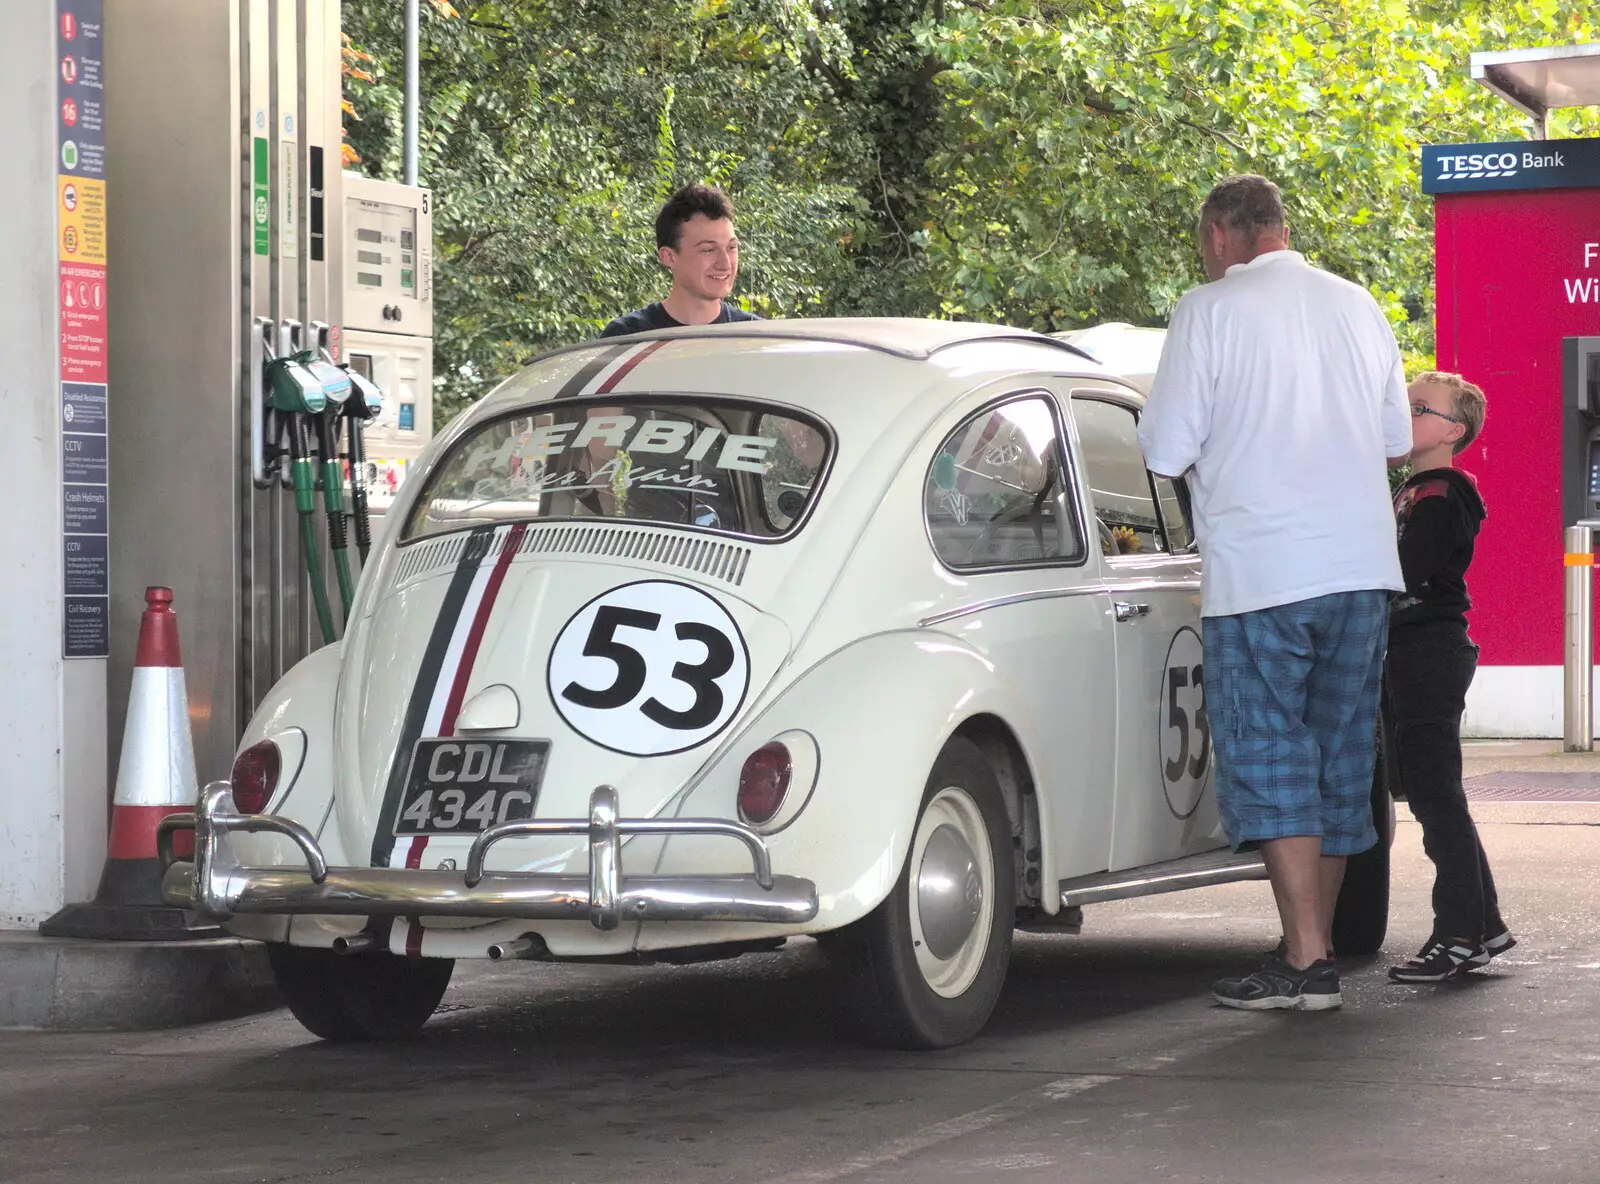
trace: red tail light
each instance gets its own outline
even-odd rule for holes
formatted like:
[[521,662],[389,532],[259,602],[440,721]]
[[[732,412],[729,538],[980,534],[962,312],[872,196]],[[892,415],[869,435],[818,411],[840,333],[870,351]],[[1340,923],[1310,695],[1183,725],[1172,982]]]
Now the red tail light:
[[238,811],[248,814],[262,813],[271,799],[277,787],[281,772],[281,759],[278,747],[272,740],[262,740],[241,752],[234,763],[231,780],[233,801]]
[[746,760],[741,770],[737,799],[740,816],[746,822],[759,825],[768,821],[777,814],[790,787],[792,775],[792,762],[788,748],[780,742],[773,741],[756,750]]

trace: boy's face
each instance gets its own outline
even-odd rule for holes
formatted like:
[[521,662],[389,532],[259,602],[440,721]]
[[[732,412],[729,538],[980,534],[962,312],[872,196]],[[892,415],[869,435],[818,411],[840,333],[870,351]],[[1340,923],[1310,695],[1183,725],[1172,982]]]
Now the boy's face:
[[737,277],[739,257],[739,242],[729,219],[711,219],[698,212],[683,224],[677,248],[663,247],[658,250],[659,258],[672,274],[674,286],[699,299],[725,299],[731,294]]
[[1411,384],[1408,390],[1412,413],[1413,457],[1447,445],[1452,446],[1465,433],[1465,426],[1459,422],[1453,391],[1449,388],[1432,381],[1418,381]]

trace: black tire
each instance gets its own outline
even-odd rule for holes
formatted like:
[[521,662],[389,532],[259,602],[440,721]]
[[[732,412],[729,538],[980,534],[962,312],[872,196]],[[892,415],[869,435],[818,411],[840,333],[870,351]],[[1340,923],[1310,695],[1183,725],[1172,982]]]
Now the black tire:
[[[994,1010],[1007,972],[1013,929],[1014,900],[1011,823],[997,779],[975,744],[958,737],[947,744],[928,779],[906,861],[889,896],[866,917],[826,937],[823,943],[835,963],[845,1010],[857,1035],[869,1044],[899,1048],[942,1048],[968,1041],[981,1030]],[[912,917],[913,860],[920,842],[946,828],[936,821],[947,809],[965,810],[967,801],[975,807],[986,836],[992,873],[986,899],[978,903],[977,920],[948,963],[953,968],[969,967],[970,981],[945,983],[948,994],[934,989],[919,960],[919,930]],[[931,959],[934,942],[921,947]],[[987,934],[980,924],[987,914]],[[929,814],[938,799],[938,813]]]
[[405,958],[385,953],[335,954],[332,950],[270,943],[266,949],[278,988],[297,1020],[317,1037],[334,1042],[391,1041],[414,1037],[433,1013],[448,986],[454,966],[453,959]]
[[1372,848],[1349,858],[1333,921],[1332,934],[1335,952],[1339,957],[1365,957],[1379,952],[1386,936],[1390,899],[1391,852],[1394,829],[1394,808],[1391,790],[1395,764],[1387,729],[1380,717],[1371,800],[1374,826],[1378,833],[1378,841]]

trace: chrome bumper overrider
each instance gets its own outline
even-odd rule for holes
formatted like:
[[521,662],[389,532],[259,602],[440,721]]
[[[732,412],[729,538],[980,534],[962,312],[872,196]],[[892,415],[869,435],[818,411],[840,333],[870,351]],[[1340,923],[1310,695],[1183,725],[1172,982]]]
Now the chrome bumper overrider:
[[[303,826],[284,817],[236,814],[229,783],[221,781],[207,785],[194,812],[169,816],[161,822],[157,840],[166,869],[161,890],[167,903],[219,921],[237,914],[441,916],[565,920],[585,917],[597,928],[610,931],[624,921],[686,920],[803,923],[816,917],[819,902],[814,884],[807,879],[772,874],[768,850],[762,836],[739,823],[709,819],[619,819],[616,790],[602,785],[591,794],[588,820],[544,819],[505,823],[485,829],[473,842],[463,871],[368,867],[329,867],[315,840]],[[753,875],[630,876],[622,874],[621,837],[625,835],[716,836],[738,840],[747,847],[753,864]],[[590,856],[587,876],[484,872],[486,852],[503,839],[532,836],[587,836]],[[306,870],[240,866],[232,857],[229,832],[279,834],[293,841],[305,856]],[[172,836],[181,829],[195,831],[194,862],[173,861]]]

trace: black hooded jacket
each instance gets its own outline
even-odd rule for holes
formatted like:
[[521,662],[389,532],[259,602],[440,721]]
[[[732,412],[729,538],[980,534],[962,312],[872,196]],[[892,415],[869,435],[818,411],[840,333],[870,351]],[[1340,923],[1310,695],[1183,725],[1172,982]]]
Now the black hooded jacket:
[[1471,475],[1448,467],[1414,473],[1395,493],[1399,553],[1406,589],[1392,603],[1391,628],[1448,620],[1466,628],[1465,614],[1471,607],[1465,576],[1474,554],[1475,540],[1487,510]]

